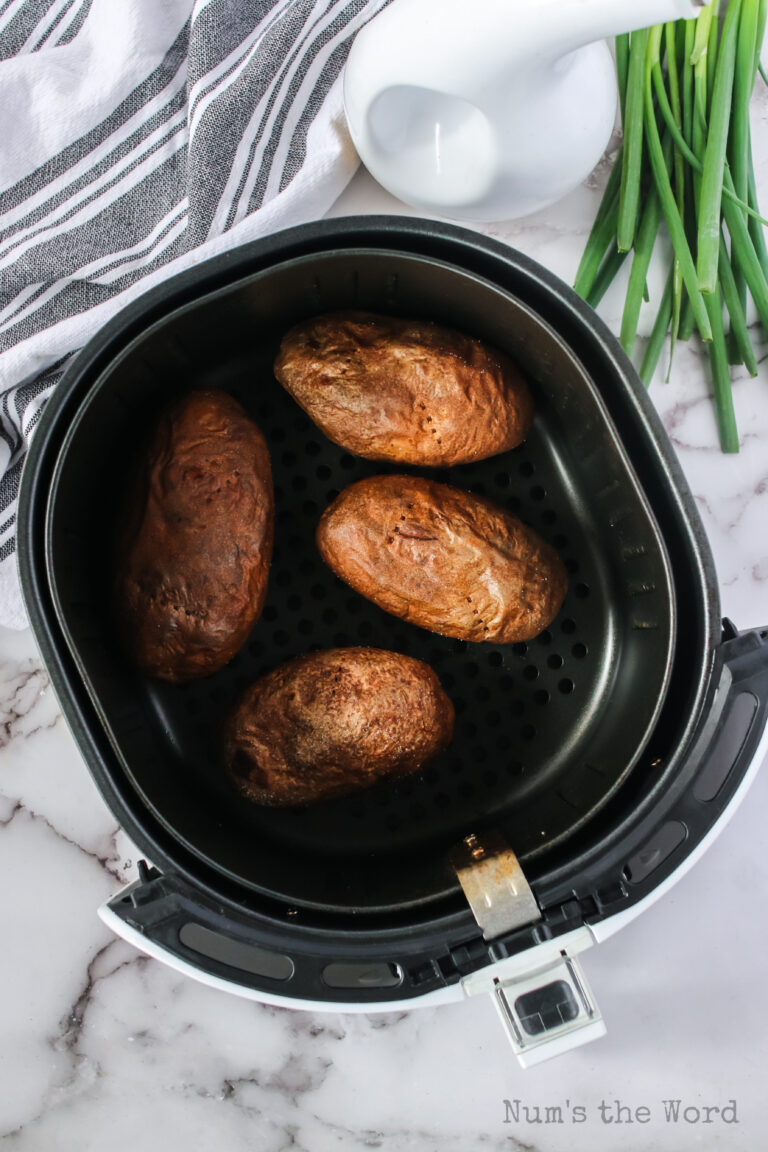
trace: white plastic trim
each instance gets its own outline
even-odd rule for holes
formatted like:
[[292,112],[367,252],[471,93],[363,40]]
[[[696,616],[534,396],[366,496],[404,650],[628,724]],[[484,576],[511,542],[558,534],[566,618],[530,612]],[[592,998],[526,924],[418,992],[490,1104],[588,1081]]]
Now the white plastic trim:
[[768,724],[763,733],[752,760],[730,802],[717,821],[699,843],[672,873],[645,897],[630,908],[592,926],[592,932],[597,942],[607,939],[644,912],[667,892],[690,870],[711,846],[732,818],[744,799],[768,753]]
[[768,753],[768,725],[752,760],[731,802],[699,844],[670,876],[647,896],[629,909],[588,928],[591,941],[583,929],[535,947],[520,955],[487,967],[454,985],[406,1000],[393,1000],[374,1003],[318,1002],[299,999],[254,989],[209,974],[169,952],[123,921],[106,903],[99,908],[98,914],[103,923],[114,933],[145,954],[156,959],[182,974],[209,986],[255,1001],[280,1007],[319,1012],[368,1013],[390,1012],[396,1010],[437,1006],[458,1001],[481,990],[478,985],[481,979],[485,986],[497,973],[502,976],[537,967],[542,961],[549,945],[554,944],[558,950],[570,943],[572,952],[576,952],[608,938],[632,921],[670,890],[704,854],[724,829],[742,802]]
[[393,1000],[375,1003],[318,1002],[290,997],[250,988],[205,972],[168,951],[125,922],[105,903],[98,910],[98,914],[103,923],[116,935],[124,939],[138,950],[184,975],[209,986],[251,1000],[279,1007],[318,1012],[335,1012],[360,1014],[388,1012],[419,1007],[431,1007],[463,1000],[463,990],[460,983],[407,1000]]

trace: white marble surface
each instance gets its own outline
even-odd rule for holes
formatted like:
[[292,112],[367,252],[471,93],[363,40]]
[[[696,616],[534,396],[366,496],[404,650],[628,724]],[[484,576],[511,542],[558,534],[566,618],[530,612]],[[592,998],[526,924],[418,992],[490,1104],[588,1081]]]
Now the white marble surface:
[[[691,1149],[760,1152],[768,1124],[768,997],[765,986],[768,867],[763,851],[768,774],[764,771],[722,837],[690,875],[637,922],[583,958],[609,1027],[608,1038],[525,1074],[517,1067],[489,1002],[481,998],[455,1006],[381,1016],[315,1015],[258,1006],[198,985],[112,939],[96,918],[95,907],[135,873],[136,854],[95,791],[59,713],[28,633],[0,633],[0,1143],[19,1152],[247,1149],[334,1152],[370,1148],[394,1152],[540,1152]],[[671,384],[655,382],[652,393],[691,483],[716,555],[725,611],[742,627],[768,624],[768,370],[763,358],[758,380],[738,379],[735,392],[743,448],[736,458],[718,453],[707,372],[693,349],[679,350]],[[561,204],[529,220],[487,229],[571,280],[605,172]],[[336,213],[406,211],[361,173],[336,206]],[[736,1123],[667,1123],[662,1101],[671,1099],[701,1108],[736,1101]],[[756,107],[757,152],[762,185],[768,195],[767,105],[763,93]],[[617,1102],[648,1110],[646,1123],[606,1124],[598,1107]],[[601,310],[615,330],[621,297],[613,291]],[[506,1122],[505,1100],[529,1106],[529,1118]],[[544,1107],[562,1106],[564,1124],[545,1123]]]

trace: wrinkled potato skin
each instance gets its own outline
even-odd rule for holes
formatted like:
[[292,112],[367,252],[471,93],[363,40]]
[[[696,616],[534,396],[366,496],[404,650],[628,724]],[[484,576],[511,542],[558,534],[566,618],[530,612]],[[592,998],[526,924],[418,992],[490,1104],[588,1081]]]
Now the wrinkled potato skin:
[[430,631],[469,641],[517,642],[532,639],[551,623],[561,606],[568,586],[564,565],[554,550],[526,525],[486,499],[440,483],[419,478],[395,475],[367,478],[347,487],[325,511],[317,530],[317,544],[322,557],[336,575],[387,612]]
[[396,778],[416,771],[446,747],[453,736],[454,709],[432,669],[424,663],[397,653],[369,648],[349,648],[318,651],[296,657],[259,679],[245,691],[226,721],[224,740],[225,762],[234,785],[247,799],[264,806],[302,806],[363,789],[386,777]]
[[170,408],[161,418],[147,448],[126,506],[125,527],[118,545],[116,616],[125,647],[145,675],[179,684],[214,672],[227,663],[243,644],[261,612],[265,600],[273,540],[273,494],[269,453],[262,433],[236,401],[223,391],[195,391]]
[[533,418],[533,404],[527,384],[508,356],[464,335],[429,322],[411,321],[361,312],[340,312],[319,316],[297,325],[285,335],[274,368],[278,380],[329,439],[349,452],[370,459],[439,467],[479,460],[512,449],[526,437]]

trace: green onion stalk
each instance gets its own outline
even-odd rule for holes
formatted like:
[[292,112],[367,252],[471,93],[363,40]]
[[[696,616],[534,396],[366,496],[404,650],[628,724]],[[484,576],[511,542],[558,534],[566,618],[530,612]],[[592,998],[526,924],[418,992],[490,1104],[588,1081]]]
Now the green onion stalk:
[[768,14],[767,0],[714,0],[695,19],[668,23],[617,38],[616,48],[623,140],[577,272],[575,288],[593,307],[598,304],[626,258],[631,262],[619,338],[628,355],[634,354],[640,315],[647,291],[649,265],[660,235],[667,236],[670,262],[661,299],[652,301],[656,317],[639,366],[640,377],[648,387],[670,337],[670,370],[676,342],[690,339],[696,330],[708,351],[720,443],[724,452],[739,451],[732,385],[732,368],[742,366],[753,376],[757,374],[757,360],[746,319],[749,296],[768,338],[768,249],[757,194],[752,153],[749,112],[754,85],[762,70],[760,55]]

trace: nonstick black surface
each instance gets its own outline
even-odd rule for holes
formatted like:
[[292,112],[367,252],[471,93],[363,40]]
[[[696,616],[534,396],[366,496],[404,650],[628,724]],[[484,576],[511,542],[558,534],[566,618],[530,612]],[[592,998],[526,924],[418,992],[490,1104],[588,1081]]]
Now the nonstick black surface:
[[[52,489],[48,526],[48,565],[60,621],[124,768],[144,801],[169,830],[206,862],[248,886],[298,904],[375,909],[433,900],[456,885],[446,861],[448,849],[471,829],[499,828],[523,862],[561,843],[606,803],[640,756],[664,697],[674,643],[674,598],[665,550],[652,516],[591,381],[556,335],[517,301],[483,281],[440,263],[392,253],[350,251],[293,261],[184,308],[137,340],[93,386],[62,451]],[[569,594],[553,626],[528,645],[469,644],[443,638],[395,620],[343,584],[320,562],[313,533],[323,509],[345,485],[364,476],[395,469],[354,458],[327,440],[273,379],[271,365],[282,332],[300,316],[350,305],[450,323],[510,351],[531,374],[537,408],[536,424],[524,447],[481,463],[425,474],[491,497],[529,523],[559,550],[569,571]],[[276,545],[266,609],[242,652],[217,675],[183,687],[153,684],[133,673],[115,647],[109,617],[109,542],[121,485],[141,442],[162,407],[186,389],[214,386],[231,391],[257,420],[269,442],[276,490]],[[432,663],[457,708],[456,736],[448,753],[413,777],[305,810],[260,809],[235,796],[221,775],[218,745],[221,720],[239,691],[255,677],[303,650],[363,643],[401,651]]]

